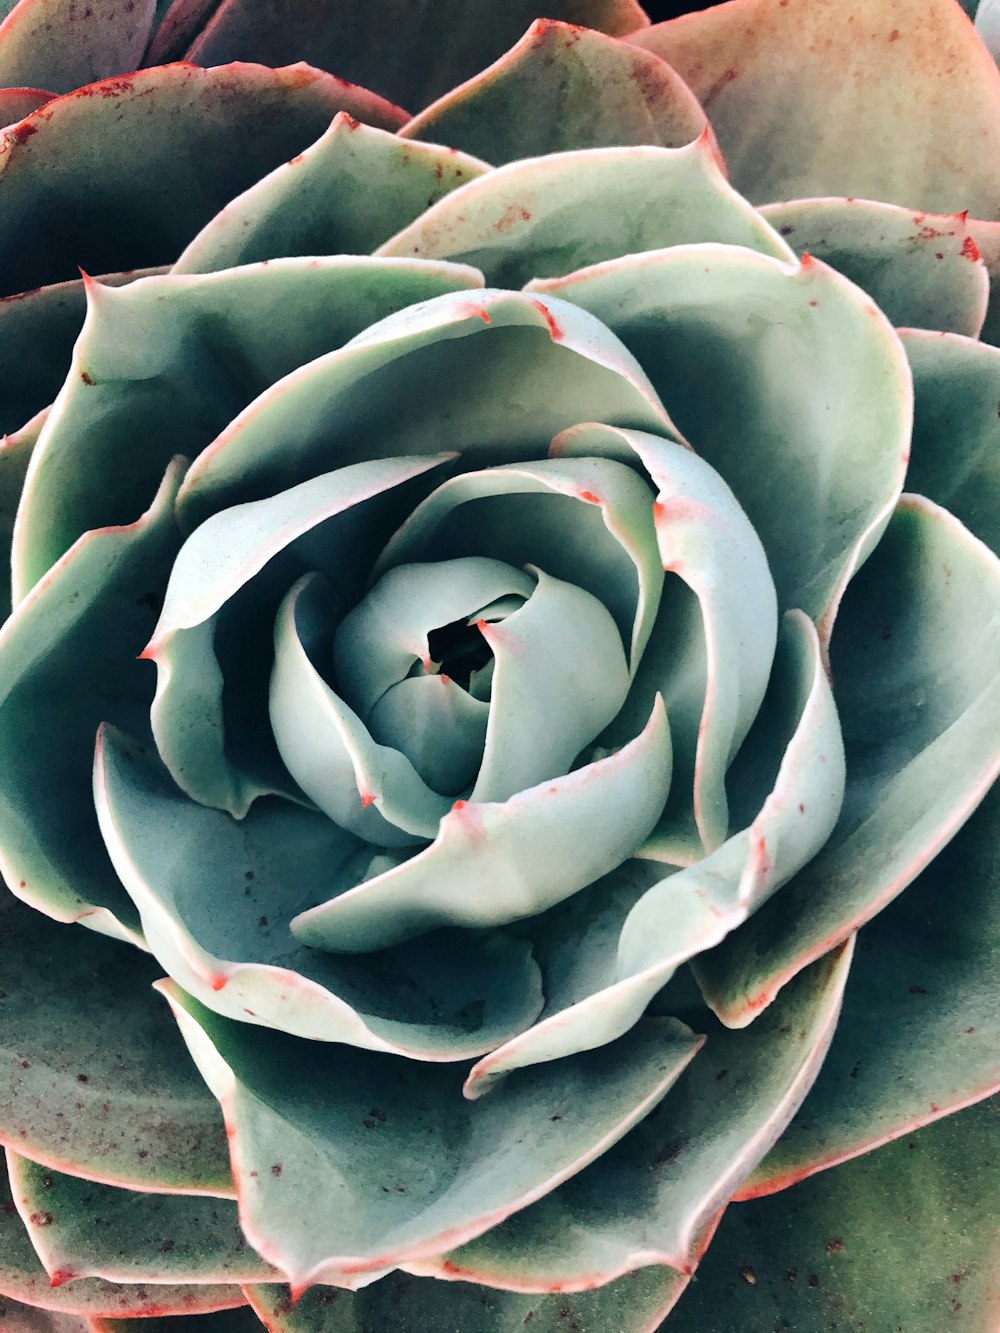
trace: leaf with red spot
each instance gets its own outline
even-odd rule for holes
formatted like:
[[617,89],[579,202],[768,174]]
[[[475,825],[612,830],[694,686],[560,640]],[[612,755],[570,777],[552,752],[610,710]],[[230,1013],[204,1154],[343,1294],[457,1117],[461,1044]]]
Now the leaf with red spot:
[[72,0],[21,0],[0,25],[0,85],[32,86],[65,94],[82,85],[137,69],[150,36],[155,16],[155,0],[89,0],[85,7]]
[[653,26],[632,40],[668,61],[695,91],[717,134],[735,186],[755,203],[833,195],[880,200],[916,209],[994,217],[1000,209],[1000,73],[955,0],[856,0],[846,7],[840,0],[731,0],[724,4]]

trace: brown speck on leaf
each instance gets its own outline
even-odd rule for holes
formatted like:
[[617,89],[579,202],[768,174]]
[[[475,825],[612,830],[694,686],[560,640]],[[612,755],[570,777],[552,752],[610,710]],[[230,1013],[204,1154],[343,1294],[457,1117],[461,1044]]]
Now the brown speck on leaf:
[[844,1247],[844,1243],[842,1239],[838,1238],[833,1238],[826,1242],[825,1247],[827,1254],[833,1254],[841,1252]]
[[563,1116],[559,1114],[554,1114],[548,1118],[553,1122],[559,1122],[563,1120]]
[[811,1273],[807,1279],[807,1284],[811,1287],[817,1287],[820,1285],[818,1275]]
[[89,1076],[82,1073],[78,1073],[76,1077],[77,1081],[81,1083],[89,1083]]
[[784,1280],[790,1284],[795,1282],[797,1275],[797,1269],[786,1270],[784,1277]]
[[80,377],[83,383],[88,386],[93,386],[94,381],[86,371],[81,371]]
[[929,992],[925,988],[919,985],[911,985],[908,989],[910,994],[919,995],[925,995]]
[[282,1175],[282,1166],[279,1162],[278,1164],[273,1164],[270,1169],[273,1177],[278,1178]]
[[36,1212],[31,1214],[29,1220],[31,1224],[42,1228],[47,1227],[53,1224],[54,1218],[51,1213],[42,1211],[43,1212]]
[[749,1285],[756,1285],[757,1279],[753,1269],[748,1266],[740,1267],[739,1273],[741,1278]]
[[728,1076],[728,1069],[722,1069],[717,1072],[715,1077],[717,1082]]

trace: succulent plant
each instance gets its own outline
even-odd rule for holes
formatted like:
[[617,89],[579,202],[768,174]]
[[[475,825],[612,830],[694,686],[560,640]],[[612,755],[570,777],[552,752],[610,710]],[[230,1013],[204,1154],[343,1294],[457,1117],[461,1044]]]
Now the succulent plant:
[[535,6],[23,0],[0,10],[0,209],[6,221],[0,317],[9,363],[0,396],[0,521],[13,572],[0,643],[0,866],[4,879],[2,1140],[10,1181],[0,1222],[0,1328],[11,1333],[122,1333],[140,1327],[285,1333],[725,1331],[988,1328],[995,1312],[997,858],[1000,604],[1000,330],[989,278],[1000,266],[1000,90],[988,0],[973,24],[954,0],[740,0],[653,26],[632,0]]

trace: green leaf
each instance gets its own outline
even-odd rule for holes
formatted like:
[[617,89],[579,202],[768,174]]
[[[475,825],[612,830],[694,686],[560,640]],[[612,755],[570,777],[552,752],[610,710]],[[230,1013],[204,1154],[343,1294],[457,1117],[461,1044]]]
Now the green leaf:
[[461,1060],[481,1053],[529,1025],[541,1006],[537,972],[528,943],[494,933],[469,940],[455,931],[357,963],[303,948],[287,929],[291,917],[339,887],[348,888],[362,879],[373,853],[317,812],[270,798],[256,803],[242,822],[192,802],[172,784],[159,762],[110,729],[103,733],[95,767],[95,794],[101,826],[118,873],[139,908],[150,945],[164,969],[211,1009],[238,1021],[248,1033],[250,1023],[292,1033],[315,1042],[341,1042],[421,1060]]
[[[556,1191],[469,1243],[442,1256],[406,1265],[413,1271],[438,1276],[461,1277],[522,1291],[570,1291],[615,1278],[642,1264],[663,1264],[689,1275],[710,1235],[717,1214],[769,1145],[777,1138],[812,1084],[834,1030],[852,951],[845,947],[801,974],[770,1013],[745,1034],[726,1031],[702,1009],[684,1010],[684,1020],[708,1032],[707,1041],[658,1107],[619,1143]],[[657,1005],[670,1007],[669,988]]]
[[434,842],[416,856],[299,915],[292,923],[293,932],[307,945],[350,953],[378,949],[444,925],[479,927],[503,924],[533,916],[590,884],[631,855],[653,827],[665,801],[670,779],[670,741],[665,712],[659,698],[644,731],[615,754],[527,789],[502,802],[457,801],[442,819]]
[[0,768],[5,776],[0,802],[0,868],[11,889],[38,909],[62,921],[82,921],[91,928],[142,945],[137,915],[115,874],[102,843],[93,810],[90,785],[94,739],[99,724],[108,718],[145,732],[153,682],[148,668],[135,660],[151,632],[157,597],[180,543],[172,510],[184,460],[172,462],[150,509],[131,525],[99,529],[83,536],[32,591],[0,631]]
[[658,25],[630,40],[666,59],[690,85],[713,123],[736,188],[755,203],[833,195],[879,200],[946,214],[968,209],[975,216],[994,217],[1000,208],[1000,74],[957,4],[950,0],[858,0],[847,23],[840,0],[732,0],[727,4]]
[[453,149],[402,141],[398,136],[362,124],[346,113],[339,113],[316,143],[277,168],[222,209],[187,247],[173,268],[174,273],[205,272],[290,255],[368,254],[451,190],[489,170],[485,163]]
[[808,1329],[833,1328],[991,1333],[995,1327],[997,1262],[996,1196],[999,1185],[995,1147],[998,1104],[994,1100],[960,1113],[862,1159],[814,1177],[772,1198],[730,1207],[705,1260],[668,1324],[671,1333],[771,1333],[775,1328]]
[[[369,123],[392,130],[402,122],[401,114],[380,99],[302,64],[279,70],[237,64],[209,71],[177,63],[89,85],[48,103],[8,134],[0,166],[0,201],[8,233],[19,241],[6,247],[0,269],[0,292],[19,292],[39,285],[77,277],[78,265],[92,273],[115,272],[173,262],[193,235],[231,199],[269,171],[313,142],[341,109]],[[94,142],[102,144],[99,158],[92,151]]]
[[0,85],[32,86],[63,94],[98,80],[132,71],[139,65],[153,26],[156,0],[137,0],[130,6],[119,0],[90,0],[83,11],[74,0],[21,0],[0,26]]
[[771,689],[762,710],[763,735],[750,733],[756,759],[736,765],[735,808],[744,818],[749,808],[756,817],[711,855],[662,880],[662,867],[652,864],[646,877],[632,867],[587,891],[579,906],[552,912],[533,925],[538,957],[544,973],[546,1005],[539,1020],[528,1030],[482,1058],[471,1072],[466,1088],[472,1092],[508,1070],[609,1041],[628,1029],[682,963],[715,945],[803,866],[824,843],[835,821],[843,790],[843,768],[838,762],[839,730],[815,630],[801,613],[791,613],[784,623]]
[[264,1285],[245,1289],[248,1300],[273,1333],[382,1333],[391,1329],[396,1333],[454,1333],[456,1329],[487,1333],[522,1333],[530,1324],[533,1333],[654,1333],[687,1281],[672,1270],[653,1267],[631,1273],[612,1284],[581,1293],[541,1296],[507,1292],[455,1281],[444,1283],[395,1273],[358,1292],[317,1286],[292,1305],[287,1288]]
[[[285,589],[315,550],[321,553],[315,563],[337,581],[337,593],[347,602],[364,584],[364,540],[358,540],[359,528],[390,531],[403,498],[393,503],[390,495],[452,456],[380,461],[340,468],[261,501],[227,509],[209,518],[184,543],[172,568],[159,621],[143,656],[156,661],[159,681],[150,719],[158,751],[175,781],[193,799],[243,818],[253,799],[266,794],[300,795],[286,775],[267,724],[274,618]],[[303,537],[309,541],[309,550],[295,550]]]
[[859,933],[857,965],[848,984],[842,1016],[829,1055],[812,1093],[787,1131],[744,1188],[744,1197],[756,1197],[868,1150],[1000,1089],[996,1055],[1000,1039],[1000,1024],[994,982],[1000,962],[1000,870],[995,847],[1000,807],[1000,787],[995,787],[970,820],[913,884]]
[[940,216],[860,199],[823,198],[772,204],[760,211],[800,256],[807,253],[831,265],[868,293],[894,325],[948,331],[976,338],[983,326],[989,294],[989,278],[963,214]]
[[538,18],[521,39],[492,66],[440,98],[401,129],[401,137],[451,144],[495,164],[575,149],[646,144],[677,148],[698,138],[707,125],[705,115],[693,94],[664,60],[597,32],[546,18]]
[[817,260],[790,265],[734,247],[704,245],[622,258],[530,287],[581,305],[606,323],[646,368],[686,440],[724,477],[764,544],[782,610],[799,607],[817,619],[826,638],[846,583],[882,534],[900,490],[909,451],[912,388],[906,357],[892,329],[865,294]]
[[913,880],[963,824],[996,777],[995,739],[1000,729],[1000,681],[994,668],[1000,651],[1000,562],[948,513],[920,497],[905,496],[884,538],[850,589],[831,644],[831,662],[847,757],[847,785],[841,817],[822,851],[778,896],[712,953],[699,960],[700,978],[713,1008],[731,1025],[747,1024],[798,969],[869,920]]
[[221,1102],[230,1134],[243,1230],[254,1247],[287,1275],[295,1292],[324,1280],[345,1286],[478,1235],[580,1171],[645,1117],[677,1078],[700,1044],[682,1022],[650,1019],[614,1046],[519,1074],[480,1103],[463,1100],[454,1069],[419,1065],[387,1056],[316,1045],[230,1023],[209,1013],[168,981],[162,985],[201,1072]]
[[670,434],[671,425],[640,366],[599,322],[573,306],[512,292],[455,293],[422,302],[372,325],[345,347],[301,368],[258,398],[200,457],[180,498],[182,520],[190,526],[222,507],[268,494],[329,469],[366,458],[436,453],[441,449],[443,423],[460,422],[460,432],[447,431],[448,440],[459,443],[466,466],[481,466],[539,457],[559,430],[581,421],[596,419]]
[[914,376],[915,404],[913,445],[907,480],[908,487],[944,506],[995,552],[1000,549],[1000,350],[970,339],[906,330],[901,336]]
[[[0,391],[0,431],[15,431],[55,398],[64,381],[74,345],[83,324],[86,310],[85,281],[78,279],[71,282],[59,283],[0,299],[0,336],[7,347],[16,348],[16,374],[7,375]],[[107,286],[121,286],[147,273],[104,274],[98,281]]]
[[81,1278],[53,1287],[48,1274],[33,1249],[16,1209],[8,1183],[6,1170],[0,1168],[0,1305],[5,1297],[61,1313],[148,1318],[171,1314],[195,1315],[245,1304],[246,1299],[238,1286],[228,1284],[192,1285],[112,1284],[100,1278]]
[[44,1310],[17,1302],[6,1296],[0,1296],[0,1315],[5,1333],[97,1333],[93,1321],[81,1315],[67,1314]]
[[[49,410],[44,408],[20,430],[0,437],[0,552],[9,559],[17,507],[19,503],[31,457]],[[0,626],[9,616],[12,609],[10,579],[5,575],[0,596]]]
[[60,1171],[139,1190],[231,1195],[233,1190],[222,1120],[215,1102],[207,1093],[151,984],[163,971],[144,953],[91,933],[60,925],[20,903],[4,889],[0,893],[4,946],[0,967],[0,989],[4,992],[3,1081],[0,1085],[0,1140],[17,1151]]
[[98,1277],[114,1283],[187,1284],[196,1285],[259,1282],[279,1276],[249,1248],[239,1228],[235,1201],[177,1195],[141,1193],[55,1172],[7,1149],[7,1163],[14,1200],[25,1229],[54,1287],[81,1277]]
[[[346,257],[282,260],[216,274],[154,277],[116,290],[89,283],[87,320],[29,479],[15,534],[15,583],[21,597],[85,530],[132,520],[147,504],[165,466],[181,445],[190,458],[211,442],[256,396],[302,364],[345,343],[383,316],[444,292],[462,291],[481,279],[474,271],[445,265]],[[112,473],[117,479],[113,488],[105,480]]]
[[[370,87],[402,105],[418,109],[502,55],[537,15],[536,0],[510,0],[502,6],[479,0],[383,0],[376,8],[347,8],[333,0],[296,0],[276,10],[238,0],[222,4],[188,49],[184,58],[206,66],[237,60],[256,60],[274,64],[299,58],[305,50],[311,62],[359,85]],[[548,0],[548,15],[622,37],[649,23],[636,0]]]
[[[489,283],[516,288],[536,277],[559,277],[582,267],[625,254],[706,241],[740,245],[783,260],[792,255],[776,232],[728,185],[706,134],[685,148],[671,149],[652,146],[597,148],[516,161],[452,192],[379,248],[380,255],[460,258],[482,269]],[[610,197],[617,201],[613,210],[605,205]]]

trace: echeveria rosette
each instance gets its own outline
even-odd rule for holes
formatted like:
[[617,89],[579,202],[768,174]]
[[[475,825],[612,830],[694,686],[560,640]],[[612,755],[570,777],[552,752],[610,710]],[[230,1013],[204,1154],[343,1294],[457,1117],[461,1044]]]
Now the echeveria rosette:
[[[989,278],[974,249],[996,212],[977,158],[892,155],[893,170],[817,144],[812,178],[788,149],[780,205],[740,137],[751,117],[714,104],[751,87],[757,127],[769,124],[760,82],[788,91],[833,10],[738,2],[622,42],[642,17],[624,6],[563,15],[607,28],[605,34],[540,21],[491,69],[447,91],[517,35],[466,22],[421,93],[414,53],[367,82],[418,116],[313,70],[154,68],[49,101],[10,132],[0,188],[23,229],[7,285],[50,284],[3,309],[30,372],[7,405],[12,428],[37,412],[0,453],[5,504],[28,475],[12,540],[16,611],[0,640],[4,858],[13,1067],[2,1130],[11,1179],[0,1287],[27,1328],[105,1329],[107,1319],[176,1315],[222,1328],[557,1327],[653,1328],[680,1297],[730,1198],[762,1195],[987,1095],[994,1087],[995,809],[989,798],[939,857],[992,780],[997,719],[995,536],[997,352],[982,341]],[[717,1260],[669,1321],[702,1329],[732,1288],[767,1289],[771,1307],[740,1309],[738,1327],[816,1315],[813,1280],[785,1302],[781,1197],[732,1209],[716,1241]],[[894,18],[884,48],[951,62],[948,107],[996,108],[996,73],[950,6]],[[235,4],[147,13],[148,58],[253,58],[246,10]],[[920,1160],[921,1181],[935,1181],[982,1132],[968,1115],[945,1121]],[[828,1266],[865,1236],[832,1237],[840,1172],[803,1204]],[[53,188],[92,204],[64,235],[33,226]],[[107,206],[143,156],[162,165],[112,226]],[[104,44],[109,66],[37,81],[56,90],[137,62]],[[886,1216],[884,1195],[846,1168],[856,1212]],[[782,27],[764,59],[739,36],[750,15]],[[962,1252],[965,1310],[986,1311],[992,1297]],[[691,86],[710,112],[736,184],[765,207],[757,213],[725,183],[716,140]],[[73,263],[101,272],[170,264],[174,271],[73,282]],[[176,119],[187,116],[204,162],[172,152]],[[747,61],[710,78],[724,30]],[[915,1317],[946,1307],[908,1274]],[[83,171],[82,147],[108,143],[107,175]],[[312,31],[289,50],[333,67]],[[816,94],[804,78],[789,93],[803,117]],[[31,35],[21,0],[5,49]],[[942,884],[976,895],[958,919]],[[545,95],[552,114],[525,119],[526,98]]]

